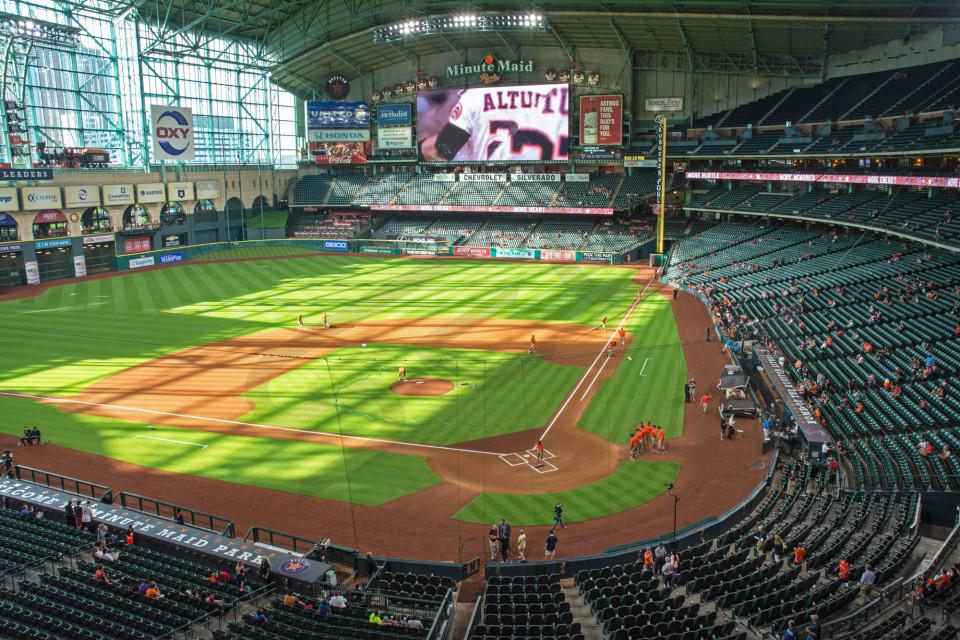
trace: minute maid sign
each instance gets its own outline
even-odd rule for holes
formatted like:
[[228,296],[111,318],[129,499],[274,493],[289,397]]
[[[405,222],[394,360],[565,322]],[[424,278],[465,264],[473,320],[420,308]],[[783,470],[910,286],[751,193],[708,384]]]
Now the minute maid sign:
[[458,64],[447,67],[446,72],[447,77],[458,77],[477,74],[481,82],[485,84],[492,84],[499,81],[503,73],[533,72],[533,60],[514,61],[510,60],[499,60],[491,53],[487,53],[479,64],[471,65]]

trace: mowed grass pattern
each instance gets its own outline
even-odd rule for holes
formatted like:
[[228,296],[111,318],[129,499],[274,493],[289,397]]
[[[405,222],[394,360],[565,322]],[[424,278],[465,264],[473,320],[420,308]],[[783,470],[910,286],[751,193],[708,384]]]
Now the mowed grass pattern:
[[683,385],[687,374],[686,362],[672,310],[670,301],[658,294],[648,294],[628,322],[627,329],[634,338],[627,352],[616,355],[621,360],[614,376],[602,383],[596,395],[579,422],[580,428],[597,434],[614,443],[627,443],[638,422],[649,421],[662,427],[667,438],[679,437],[683,430]]
[[[566,491],[536,494],[511,494],[483,493],[467,504],[455,515],[456,519],[477,523],[494,523],[505,517],[513,526],[549,525],[553,523],[554,505],[559,502],[563,504],[565,524],[574,523],[594,519],[628,510],[646,502],[664,492],[664,484],[674,482],[679,471],[679,463],[668,461],[621,461],[612,474],[600,481]],[[532,546],[536,555],[536,540]],[[579,464],[589,464],[586,460]]]
[[[535,355],[380,344],[338,350],[281,376],[245,395],[257,408],[240,419],[246,421],[410,442],[445,445],[539,427],[545,424],[583,372],[583,367],[552,364]],[[399,365],[406,367],[411,377],[439,378],[453,382],[454,390],[439,396],[404,396],[389,391],[390,385],[397,381]]]
[[298,494],[375,506],[436,484],[441,479],[431,471],[423,458],[332,446],[305,441],[300,442],[266,437],[244,437],[187,429],[148,425],[79,414],[60,413],[55,406],[0,395],[0,415],[16,417],[16,422],[6,419],[0,421],[0,431],[13,435],[21,434],[23,424],[40,426],[44,440],[80,451],[167,471]]

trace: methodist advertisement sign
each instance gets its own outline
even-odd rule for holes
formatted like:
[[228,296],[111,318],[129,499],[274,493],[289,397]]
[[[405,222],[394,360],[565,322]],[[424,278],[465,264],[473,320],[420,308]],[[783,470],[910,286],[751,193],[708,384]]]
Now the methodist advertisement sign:
[[132,184],[116,184],[114,185],[105,185],[102,187],[103,201],[105,206],[116,205],[126,205],[134,203],[134,197],[135,189]]
[[61,193],[59,187],[33,187],[31,188],[21,188],[22,209],[26,211],[37,210],[53,209],[62,207]]
[[64,206],[67,208],[84,208],[100,205],[100,193],[97,186],[66,186],[64,189]]
[[377,109],[377,123],[379,127],[387,126],[390,127],[403,127],[412,125],[412,105],[408,103],[379,105]]
[[195,152],[192,108],[160,105],[150,105],[151,136],[153,141],[153,160],[195,160]]
[[307,127],[311,129],[369,129],[370,123],[370,111],[368,103],[352,102],[339,102],[307,101]]
[[580,145],[617,146],[623,143],[622,133],[622,95],[591,95],[580,97]]

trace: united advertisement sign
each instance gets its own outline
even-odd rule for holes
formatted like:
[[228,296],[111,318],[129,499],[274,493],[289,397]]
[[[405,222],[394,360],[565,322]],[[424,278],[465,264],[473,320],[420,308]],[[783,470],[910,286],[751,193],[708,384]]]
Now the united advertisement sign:
[[355,129],[370,128],[370,111],[368,103],[354,102],[337,102],[307,101],[307,127],[315,129]]
[[155,160],[195,160],[195,154],[192,108],[161,105],[151,105],[150,109],[151,117],[151,136],[153,140],[153,156]]

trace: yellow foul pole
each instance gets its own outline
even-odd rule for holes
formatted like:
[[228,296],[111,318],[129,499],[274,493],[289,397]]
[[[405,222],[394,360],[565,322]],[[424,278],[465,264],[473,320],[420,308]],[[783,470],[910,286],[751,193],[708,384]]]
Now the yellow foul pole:
[[658,219],[656,235],[656,251],[659,255],[665,252],[665,209],[667,196],[666,191],[667,163],[666,143],[667,133],[667,117],[663,114],[656,115],[657,133],[657,179],[658,183],[656,197]]

